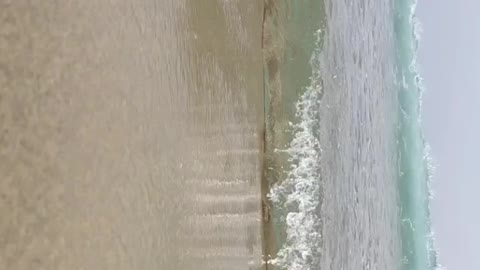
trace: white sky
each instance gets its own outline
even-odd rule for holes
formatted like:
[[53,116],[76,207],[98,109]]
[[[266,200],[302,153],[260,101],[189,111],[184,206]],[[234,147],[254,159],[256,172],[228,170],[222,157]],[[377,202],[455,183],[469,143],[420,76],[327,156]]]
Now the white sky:
[[436,196],[433,205],[433,222],[442,263],[448,270],[480,270],[480,179],[479,175],[480,165],[480,131],[480,0],[419,0],[417,14],[423,25],[423,31],[419,57],[420,69],[427,87],[427,92],[424,98],[424,129],[438,165],[434,186]]

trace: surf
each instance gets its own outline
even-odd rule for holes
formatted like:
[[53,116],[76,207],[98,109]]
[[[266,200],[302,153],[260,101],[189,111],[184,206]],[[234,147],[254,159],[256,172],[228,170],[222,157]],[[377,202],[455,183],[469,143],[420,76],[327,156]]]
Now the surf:
[[422,98],[425,88],[417,67],[417,50],[419,45],[421,29],[420,23],[415,14],[416,6],[416,0],[396,0],[394,10],[395,47],[396,61],[396,79],[395,84],[398,91],[398,103],[399,107],[397,127],[398,171],[400,200],[402,248],[403,254],[402,269],[408,270],[441,269],[435,244],[431,221],[430,206],[433,193],[431,187],[434,172],[434,168],[428,145],[423,136],[421,115],[422,107]]

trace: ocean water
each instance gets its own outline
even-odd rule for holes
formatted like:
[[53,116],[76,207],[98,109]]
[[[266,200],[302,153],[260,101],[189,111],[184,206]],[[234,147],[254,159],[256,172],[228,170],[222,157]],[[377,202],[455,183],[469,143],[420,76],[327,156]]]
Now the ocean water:
[[[292,89],[289,83],[296,72],[281,72],[276,83],[267,85],[267,92],[274,100],[278,95],[287,96],[292,92],[296,93],[296,101],[284,100],[280,110],[271,102],[267,122],[284,123],[283,130],[273,128],[267,129],[267,139],[277,139],[279,131],[286,135],[282,142],[271,143],[266,153],[271,156],[270,168],[281,168],[283,173],[267,173],[272,186],[269,196],[272,202],[275,216],[275,226],[279,240],[277,251],[269,263],[280,269],[393,269],[420,270],[440,268],[431,227],[429,208],[431,173],[427,147],[422,135],[420,118],[422,89],[421,79],[416,70],[416,53],[419,25],[415,17],[415,2],[402,0],[382,1],[368,0],[364,1],[324,0],[317,11],[321,19],[305,16],[318,25],[315,31],[311,31],[312,40],[291,40],[288,35],[279,41],[286,45],[282,52],[286,56],[292,48],[301,47],[308,50],[302,43],[313,41],[309,61],[297,62],[279,57],[279,65],[288,71],[299,65],[308,66],[309,78],[296,80],[300,88]],[[294,24],[295,15],[285,18],[285,25]],[[312,11],[307,7],[294,6],[299,13]]]

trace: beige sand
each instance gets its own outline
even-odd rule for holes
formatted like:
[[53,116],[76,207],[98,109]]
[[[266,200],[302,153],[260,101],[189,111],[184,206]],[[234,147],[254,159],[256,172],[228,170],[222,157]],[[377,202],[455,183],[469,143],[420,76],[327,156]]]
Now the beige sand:
[[43,1],[2,1],[0,8],[0,269],[259,269],[262,252],[261,201],[261,159],[263,119],[262,32],[263,1],[199,1],[191,0]]

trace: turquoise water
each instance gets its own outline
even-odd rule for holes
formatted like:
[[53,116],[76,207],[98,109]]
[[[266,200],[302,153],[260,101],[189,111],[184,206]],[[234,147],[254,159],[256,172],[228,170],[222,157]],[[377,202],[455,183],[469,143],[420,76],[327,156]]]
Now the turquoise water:
[[431,172],[427,146],[422,136],[421,115],[422,82],[416,68],[416,57],[418,41],[418,24],[414,15],[416,3],[412,0],[396,0],[381,2],[372,0],[358,1],[324,0],[326,25],[310,35],[319,37],[309,63],[310,79],[304,81],[302,89],[281,89],[301,93],[297,102],[290,105],[297,113],[289,131],[293,134],[289,144],[276,152],[288,153],[290,166],[285,170],[285,178],[272,188],[270,197],[282,216],[285,241],[272,263],[282,269],[302,270],[317,269],[391,269],[414,270],[440,269],[431,226],[429,206],[431,194],[430,188]]
[[416,69],[416,59],[418,43],[418,22],[415,16],[415,2],[411,0],[396,0],[395,5],[395,36],[397,69],[396,74],[396,85],[398,89],[398,99],[400,108],[398,124],[399,178],[400,201],[402,222],[401,226],[403,259],[403,269],[408,270],[439,269],[438,258],[434,245],[429,206],[431,194],[429,183],[431,176],[428,153],[426,149],[427,146],[423,138],[421,127],[421,101],[423,89],[421,78]]

